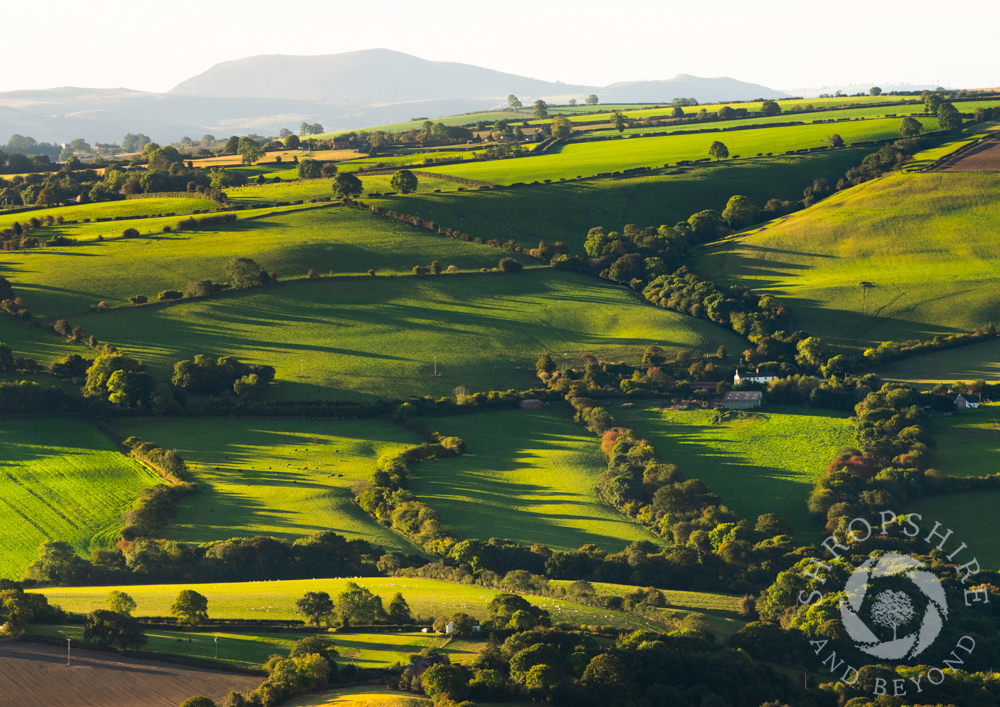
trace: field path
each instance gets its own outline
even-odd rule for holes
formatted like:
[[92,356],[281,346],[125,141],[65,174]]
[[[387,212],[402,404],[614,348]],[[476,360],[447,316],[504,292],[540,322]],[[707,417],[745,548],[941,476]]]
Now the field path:
[[262,682],[261,678],[126,658],[115,655],[73,649],[72,665],[66,666],[65,648],[25,643],[0,643],[0,707],[23,707],[27,705],[59,705],[63,707],[148,707],[158,705],[173,707],[190,697],[201,694],[220,702],[230,690],[244,691],[254,688]]

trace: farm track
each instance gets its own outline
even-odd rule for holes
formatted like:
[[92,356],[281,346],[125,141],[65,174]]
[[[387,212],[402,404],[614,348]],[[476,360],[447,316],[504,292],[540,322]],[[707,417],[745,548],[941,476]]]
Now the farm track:
[[25,643],[5,643],[0,646],[0,707],[22,707],[26,705],[59,705],[63,707],[148,707],[154,705],[174,706],[194,695],[202,694],[219,701],[231,690],[250,690],[260,684],[261,678],[126,658],[121,656],[73,649],[72,665],[66,666],[65,648]]

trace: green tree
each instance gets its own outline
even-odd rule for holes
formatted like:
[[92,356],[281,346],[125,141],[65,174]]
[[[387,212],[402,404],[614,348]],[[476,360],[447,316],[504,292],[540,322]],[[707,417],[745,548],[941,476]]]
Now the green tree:
[[905,138],[912,138],[917,136],[923,131],[923,124],[911,116],[905,116],[902,120],[899,130],[900,135]]
[[322,165],[319,161],[309,158],[304,158],[297,164],[297,176],[301,179],[312,179],[322,177]]
[[552,133],[555,137],[562,138],[568,138],[572,132],[572,123],[566,116],[558,115],[554,117],[552,125]]
[[604,653],[593,658],[587,666],[582,675],[582,681],[589,686],[604,687],[624,687],[628,682],[628,677],[625,667],[618,658],[610,654]]
[[117,370],[111,374],[106,385],[109,402],[119,408],[126,409],[148,406],[149,397],[155,387],[156,383],[150,374],[140,371]]
[[598,96],[594,94],[590,94],[585,100],[586,105],[596,105],[600,102]]
[[681,118],[685,115],[683,110],[680,105],[676,105],[672,107],[671,118]]
[[358,196],[362,193],[363,189],[362,183],[353,173],[347,172],[339,172],[333,180],[332,189],[335,195],[339,198],[352,198]]
[[233,257],[226,266],[225,270],[231,281],[234,288],[239,289],[245,289],[257,285],[262,284],[267,276],[262,267],[255,261],[249,258],[241,257]]
[[845,142],[840,135],[835,133],[831,135],[826,138],[832,148],[839,148],[844,146]]
[[728,120],[733,119],[736,115],[736,111],[732,107],[728,106],[724,106],[719,109],[717,113],[719,120]]
[[208,602],[207,598],[194,590],[181,590],[169,612],[191,626],[195,626],[208,621],[207,607],[208,609]]
[[877,96],[881,94],[882,93],[882,89],[880,87],[874,86],[872,88],[871,86],[869,93],[873,96]]
[[296,603],[296,612],[307,617],[309,622],[317,626],[324,621],[328,623],[334,612],[334,605],[328,593],[321,591],[317,592],[307,591],[302,598],[298,599]]
[[729,157],[729,151],[726,145],[720,141],[714,141],[711,145],[709,151],[709,155],[718,161]]
[[46,541],[39,547],[39,558],[26,569],[24,577],[42,584],[61,585],[80,584],[87,577],[89,569],[88,563],[79,556],[71,545],[64,541]]
[[88,615],[85,623],[84,640],[103,647],[109,647],[116,644],[125,650],[137,650],[147,643],[147,639],[136,619],[129,614],[100,609],[92,612]]
[[105,603],[109,610],[118,613],[129,615],[136,609],[136,603],[130,595],[124,592],[117,590],[113,590],[108,595]]
[[457,612],[451,618],[454,633],[459,636],[468,636],[472,634],[473,628],[476,624],[475,619],[466,613],[462,612]]
[[766,100],[762,102],[761,112],[763,116],[772,116],[779,115],[782,111],[780,106],[775,100]]
[[534,117],[540,119],[544,118],[548,116],[548,105],[543,99],[539,99],[534,102],[533,109],[533,113]]
[[817,337],[809,337],[797,343],[797,352],[796,361],[801,365],[809,367],[813,369],[817,369],[826,362],[828,354],[827,348],[822,340]]
[[413,623],[410,607],[401,593],[397,592],[393,597],[388,606],[388,618],[390,623],[397,625],[404,625]]
[[512,94],[507,97],[507,102],[510,109],[515,110],[519,110],[523,108],[522,102],[514,95]]
[[960,128],[963,123],[962,116],[952,103],[948,102],[944,102],[938,107],[937,114],[940,127],[945,130],[954,130]]
[[87,370],[87,375],[83,390],[84,397],[100,397],[105,398],[109,395],[108,384],[113,374],[118,371],[126,371],[132,373],[140,373],[145,372],[145,367],[141,362],[116,352],[98,356]]
[[421,675],[421,682],[425,694],[436,702],[439,697],[445,697],[454,701],[462,701],[468,694],[468,685],[462,670],[456,666],[438,664],[430,667]]
[[574,106],[574,108],[577,104],[577,99],[570,99],[568,102],[569,107],[570,106]]
[[392,177],[390,181],[390,186],[393,190],[404,194],[408,194],[416,191],[418,184],[418,178],[409,170],[404,169],[396,172]]
[[758,207],[750,197],[739,195],[735,195],[729,199],[725,209],[722,214],[722,218],[728,223],[731,228],[738,229],[743,228],[752,224],[756,221],[759,211]]
[[227,139],[222,151],[226,155],[233,155],[237,154],[240,140],[239,136],[232,136]]
[[536,362],[536,371],[539,373],[553,373],[556,369],[556,365],[551,357],[550,353],[547,351],[541,354]]
[[14,372],[15,364],[13,353],[11,347],[4,343],[0,343],[0,373],[10,373]]
[[205,696],[194,696],[181,703],[180,707],[217,707],[216,703],[211,699]]
[[353,624],[371,625],[385,622],[389,619],[382,605],[381,598],[375,595],[367,589],[353,582],[349,582],[341,593],[337,595],[336,606],[337,612],[344,625]]
[[618,131],[621,135],[627,127],[627,119],[623,112],[615,109],[611,114],[609,121],[614,129]]
[[284,138],[283,143],[286,149],[293,150],[300,148],[300,139],[297,135],[291,134]]
[[936,92],[928,92],[924,99],[925,105],[925,111],[929,114],[936,115],[938,107],[943,103],[943,99],[940,93]]
[[660,347],[656,345],[650,345],[645,349],[642,360],[642,364],[644,365],[656,367],[660,366],[666,361],[666,352]]
[[252,165],[261,159],[266,154],[261,145],[254,140],[248,137],[244,137],[239,140],[237,147],[237,152],[241,157],[242,164],[247,165]]
[[522,270],[523,266],[517,259],[510,257],[505,257],[499,261],[499,269],[503,272],[509,274],[516,273]]
[[331,640],[318,636],[309,636],[296,641],[289,654],[289,658],[302,658],[308,655],[313,654],[319,655],[325,659],[331,666],[335,664],[335,659],[339,656],[334,644]]
[[539,664],[532,667],[527,673],[525,677],[525,686],[530,690],[538,690],[545,691],[557,684],[558,680],[554,670],[549,665],[543,664]]

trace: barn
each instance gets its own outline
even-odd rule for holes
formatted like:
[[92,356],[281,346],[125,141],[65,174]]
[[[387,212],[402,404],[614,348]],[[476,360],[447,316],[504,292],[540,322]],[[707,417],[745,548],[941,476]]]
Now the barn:
[[731,391],[726,393],[723,398],[723,407],[729,409],[748,409],[757,408],[762,405],[762,392],[758,391]]

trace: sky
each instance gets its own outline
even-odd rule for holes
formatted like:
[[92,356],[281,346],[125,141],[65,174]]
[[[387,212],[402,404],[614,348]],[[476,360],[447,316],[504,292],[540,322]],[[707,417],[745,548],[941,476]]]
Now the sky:
[[776,89],[846,85],[927,84],[958,88],[993,87],[1000,83],[996,35],[1000,12],[998,0],[970,0],[954,10],[940,0],[840,0],[836,3],[811,3],[798,0],[633,0],[629,2],[547,0],[535,3],[485,3],[449,0],[296,1],[288,4],[255,0],[172,0],[168,4],[143,0],[48,0],[5,4],[3,47],[9,70],[0,73],[0,91],[62,87],[121,87],[161,93],[220,62],[261,54],[323,55],[372,48],[394,49],[430,60],[461,62],[545,80],[600,86],[620,81],[663,79],[682,73],[708,77],[727,76]]

